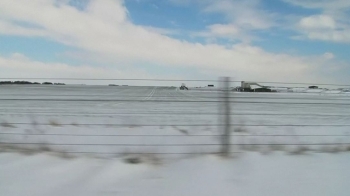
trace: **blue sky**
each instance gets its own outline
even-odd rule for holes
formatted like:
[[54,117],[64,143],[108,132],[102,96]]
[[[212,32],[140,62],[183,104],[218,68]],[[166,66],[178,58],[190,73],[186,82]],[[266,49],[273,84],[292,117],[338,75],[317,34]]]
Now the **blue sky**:
[[305,1],[301,0],[149,0],[28,0],[2,0],[0,4],[0,77],[93,77],[108,78],[172,78],[195,79],[214,79],[225,74],[240,80],[302,82],[336,82],[349,83],[350,67],[350,3],[346,0],[335,0],[331,2],[324,0]]

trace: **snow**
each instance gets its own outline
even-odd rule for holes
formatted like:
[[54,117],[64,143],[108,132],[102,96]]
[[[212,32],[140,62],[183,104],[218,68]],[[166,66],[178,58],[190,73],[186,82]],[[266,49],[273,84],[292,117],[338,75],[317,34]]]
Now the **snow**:
[[120,159],[101,159],[80,157],[73,159],[62,159],[45,153],[29,156],[12,153],[0,153],[0,195],[7,196],[33,195],[40,196],[48,195],[55,196],[65,195],[70,196],[119,195],[131,195],[135,196],[142,195],[162,196],[167,195],[181,195],[186,196],[201,195],[205,196],[218,195],[226,196],[237,195],[256,196],[260,195],[279,196],[309,195],[326,196],[330,195],[347,196],[350,190],[348,183],[350,179],[350,169],[347,164],[350,160],[350,153],[343,153],[334,155],[322,153],[296,156],[277,153],[266,155],[250,152],[237,157],[224,159],[217,156],[201,156],[155,165],[147,163],[137,164],[129,164]]
[[[217,152],[220,147],[220,138],[221,130],[219,117],[222,117],[220,91],[194,90],[183,91],[170,87],[93,86],[9,86],[0,86],[0,124],[0,142],[7,143],[18,143],[16,147],[31,148],[36,147],[35,143],[40,143],[54,150],[80,154],[91,154],[95,156],[116,156],[127,153],[158,153],[170,157],[179,156],[183,153],[206,153]],[[348,126],[331,126],[335,125],[347,125],[350,117],[350,98],[347,94],[291,93],[249,93],[231,92],[232,123],[237,125],[232,127],[233,134],[231,139],[234,143],[285,144],[314,143],[343,143],[350,144],[350,139]],[[285,125],[329,125],[315,127],[299,126],[295,127],[287,126],[272,126],[280,124]],[[6,123],[27,123],[7,126]],[[272,137],[264,137],[260,135],[281,135]],[[241,151],[236,146],[232,151]],[[311,148],[319,148],[323,146],[315,146]],[[234,133],[238,130],[244,133]],[[303,137],[297,135],[312,135]]]
[[[276,196],[285,195],[348,195],[350,175],[348,164],[350,157],[350,139],[349,126],[336,125],[349,125],[350,111],[350,93],[331,91],[297,90],[293,92],[257,93],[231,92],[232,121],[231,150],[233,158],[225,159],[212,154],[220,150],[220,137],[222,132],[220,124],[222,94],[215,88],[194,89],[183,91],[170,87],[94,86],[68,86],[0,86],[0,143],[13,145],[0,147],[0,195],[8,196],[19,195],[72,195],[76,196],[103,195],[182,195],[186,196],[201,195],[245,195],[249,196],[262,195]],[[132,164],[124,162],[127,157],[142,159],[141,164]],[[302,144],[320,144],[333,144],[331,145],[313,145],[303,152],[298,151]],[[273,126],[276,125],[308,125],[328,125],[326,126]],[[249,144],[265,144],[255,146]],[[340,145],[332,143],[344,143]]]

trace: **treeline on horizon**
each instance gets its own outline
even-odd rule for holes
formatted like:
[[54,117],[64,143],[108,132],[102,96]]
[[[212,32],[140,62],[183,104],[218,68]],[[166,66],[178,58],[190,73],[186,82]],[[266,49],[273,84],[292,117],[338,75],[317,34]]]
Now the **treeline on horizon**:
[[41,83],[37,82],[21,81],[0,81],[0,85],[10,85],[14,84],[19,85],[65,85],[65,83],[59,83],[45,82]]

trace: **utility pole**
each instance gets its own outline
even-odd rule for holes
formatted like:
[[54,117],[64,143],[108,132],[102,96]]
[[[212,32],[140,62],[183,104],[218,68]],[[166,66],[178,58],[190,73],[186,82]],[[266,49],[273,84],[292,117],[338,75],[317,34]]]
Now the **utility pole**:
[[223,156],[228,157],[230,152],[230,146],[231,118],[230,111],[231,113],[230,102],[230,78],[228,77],[223,77],[221,80],[222,85],[223,89],[222,104],[222,111],[224,115],[220,115],[222,119],[223,123],[223,126],[221,126],[223,130],[222,139],[222,145],[221,152]]

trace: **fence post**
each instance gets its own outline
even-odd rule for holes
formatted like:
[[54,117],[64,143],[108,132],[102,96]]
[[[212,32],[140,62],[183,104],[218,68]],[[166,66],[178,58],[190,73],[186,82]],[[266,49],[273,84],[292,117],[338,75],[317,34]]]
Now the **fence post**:
[[230,150],[230,133],[231,127],[230,102],[230,78],[228,77],[224,77],[221,79],[222,87],[223,87],[222,104],[223,115],[221,115],[222,120],[223,122],[222,126],[221,126],[223,130],[222,137],[222,145],[221,152],[223,156],[229,156]]

